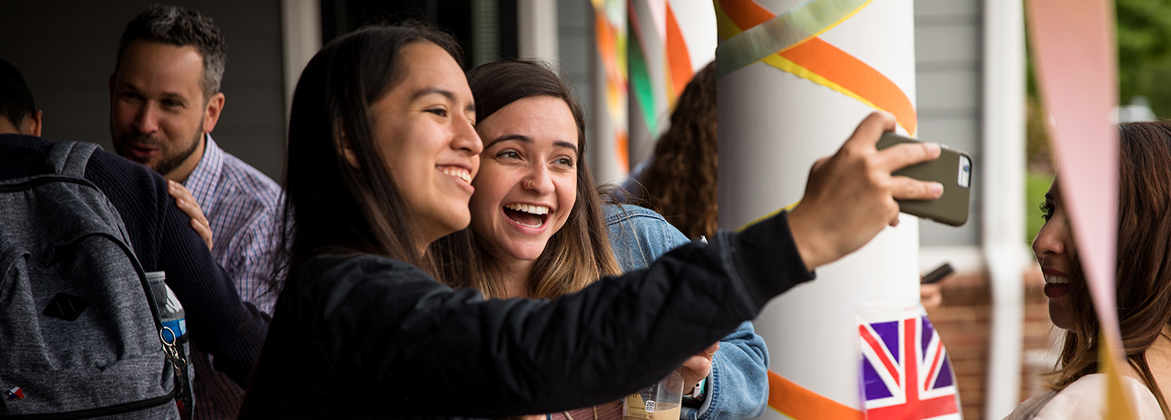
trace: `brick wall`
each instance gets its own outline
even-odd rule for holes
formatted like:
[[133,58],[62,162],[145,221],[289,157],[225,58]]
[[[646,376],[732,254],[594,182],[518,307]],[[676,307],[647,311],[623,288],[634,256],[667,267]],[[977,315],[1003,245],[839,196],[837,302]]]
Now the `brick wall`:
[[[984,391],[990,388],[987,379],[991,314],[991,291],[987,273],[961,273],[940,283],[943,300],[941,307],[927,312],[948,351],[957,380],[964,418],[968,420],[984,419]],[[1022,286],[1025,291],[1025,324],[1023,328],[1023,361],[1020,399],[1023,400],[1043,390],[1039,377],[1039,373],[1052,368],[1055,357],[1055,338],[1059,331],[1049,323],[1047,301],[1043,293],[1043,282],[1039,270],[1031,268],[1022,274]]]

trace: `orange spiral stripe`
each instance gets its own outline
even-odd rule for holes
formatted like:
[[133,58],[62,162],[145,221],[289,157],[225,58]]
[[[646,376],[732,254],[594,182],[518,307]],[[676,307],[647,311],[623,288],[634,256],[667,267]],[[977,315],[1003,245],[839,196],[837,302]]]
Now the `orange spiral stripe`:
[[849,407],[818,394],[786,379],[770,370],[768,374],[769,384],[769,406],[781,413],[795,420],[861,420],[865,418],[864,414],[860,410]]
[[843,88],[870,102],[876,108],[890,112],[895,115],[897,122],[913,135],[917,129],[917,113],[909,99],[898,86],[885,76],[854,57],[819,38],[813,38],[780,54],[783,57],[806,69],[836,83]]
[[[855,98],[872,107],[892,113],[900,125],[913,136],[917,130],[917,113],[909,98],[894,82],[867,64],[819,38],[815,37],[774,55],[790,62],[817,77],[808,77],[803,74],[795,74]],[[733,30],[737,33],[772,19],[777,16],[749,0],[717,0],[716,6],[738,27]]]

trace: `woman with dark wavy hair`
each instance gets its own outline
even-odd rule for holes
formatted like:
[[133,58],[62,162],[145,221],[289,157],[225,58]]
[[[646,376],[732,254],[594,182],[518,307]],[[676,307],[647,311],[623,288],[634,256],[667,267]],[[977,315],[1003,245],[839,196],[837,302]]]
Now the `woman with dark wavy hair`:
[[717,108],[715,63],[711,62],[696,74],[680,95],[671,114],[670,126],[655,145],[653,156],[641,175],[641,182],[645,190],[642,195],[643,201],[689,237],[711,236],[717,228],[717,172],[718,168],[717,143]]
[[[1132,404],[1141,419],[1171,418],[1167,403],[1171,393],[1171,309],[1171,199],[1171,123],[1165,122],[1122,123],[1119,127],[1119,194],[1116,274],[1116,303],[1127,364],[1120,368]],[[1105,408],[1104,393],[1105,375],[1097,373],[1100,347],[1098,318],[1095,314],[1069,223],[1069,214],[1055,181],[1041,204],[1046,222],[1033,242],[1033,250],[1044,274],[1050,317],[1054,325],[1066,331],[1056,370],[1046,375],[1051,392],[1034,397],[1023,403],[1008,419],[1046,418],[1104,418]]]

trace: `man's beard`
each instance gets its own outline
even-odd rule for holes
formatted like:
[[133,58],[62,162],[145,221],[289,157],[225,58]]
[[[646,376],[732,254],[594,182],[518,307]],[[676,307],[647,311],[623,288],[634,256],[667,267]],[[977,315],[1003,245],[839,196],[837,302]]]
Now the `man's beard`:
[[170,172],[179,166],[191,156],[198,149],[202,142],[204,133],[201,131],[196,133],[196,138],[189,149],[180,154],[169,157],[165,156],[158,164],[155,171],[164,175]]
[[[157,163],[153,169],[161,175],[165,175],[178,167],[198,149],[203,139],[204,134],[201,129],[196,135],[195,141],[192,142],[190,147],[182,153],[171,156],[167,155],[168,149],[167,145],[154,139],[148,134],[143,134],[130,141],[121,144],[135,143],[158,147],[162,153],[162,159]],[[123,155],[124,145],[116,148],[119,155]]]

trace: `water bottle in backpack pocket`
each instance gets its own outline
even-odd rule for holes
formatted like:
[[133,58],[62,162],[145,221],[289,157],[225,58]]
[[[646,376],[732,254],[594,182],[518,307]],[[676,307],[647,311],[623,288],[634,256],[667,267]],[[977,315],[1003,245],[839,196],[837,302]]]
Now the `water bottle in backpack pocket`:
[[189,363],[190,349],[185,320],[185,312],[180,302],[165,282],[166,277],[163,271],[146,272],[146,277],[151,288],[154,301],[158,308],[162,329],[160,336],[169,360],[174,368],[176,383],[176,404],[183,419],[188,418],[194,406],[194,400],[191,387],[186,385],[193,383],[194,373],[194,365]]

